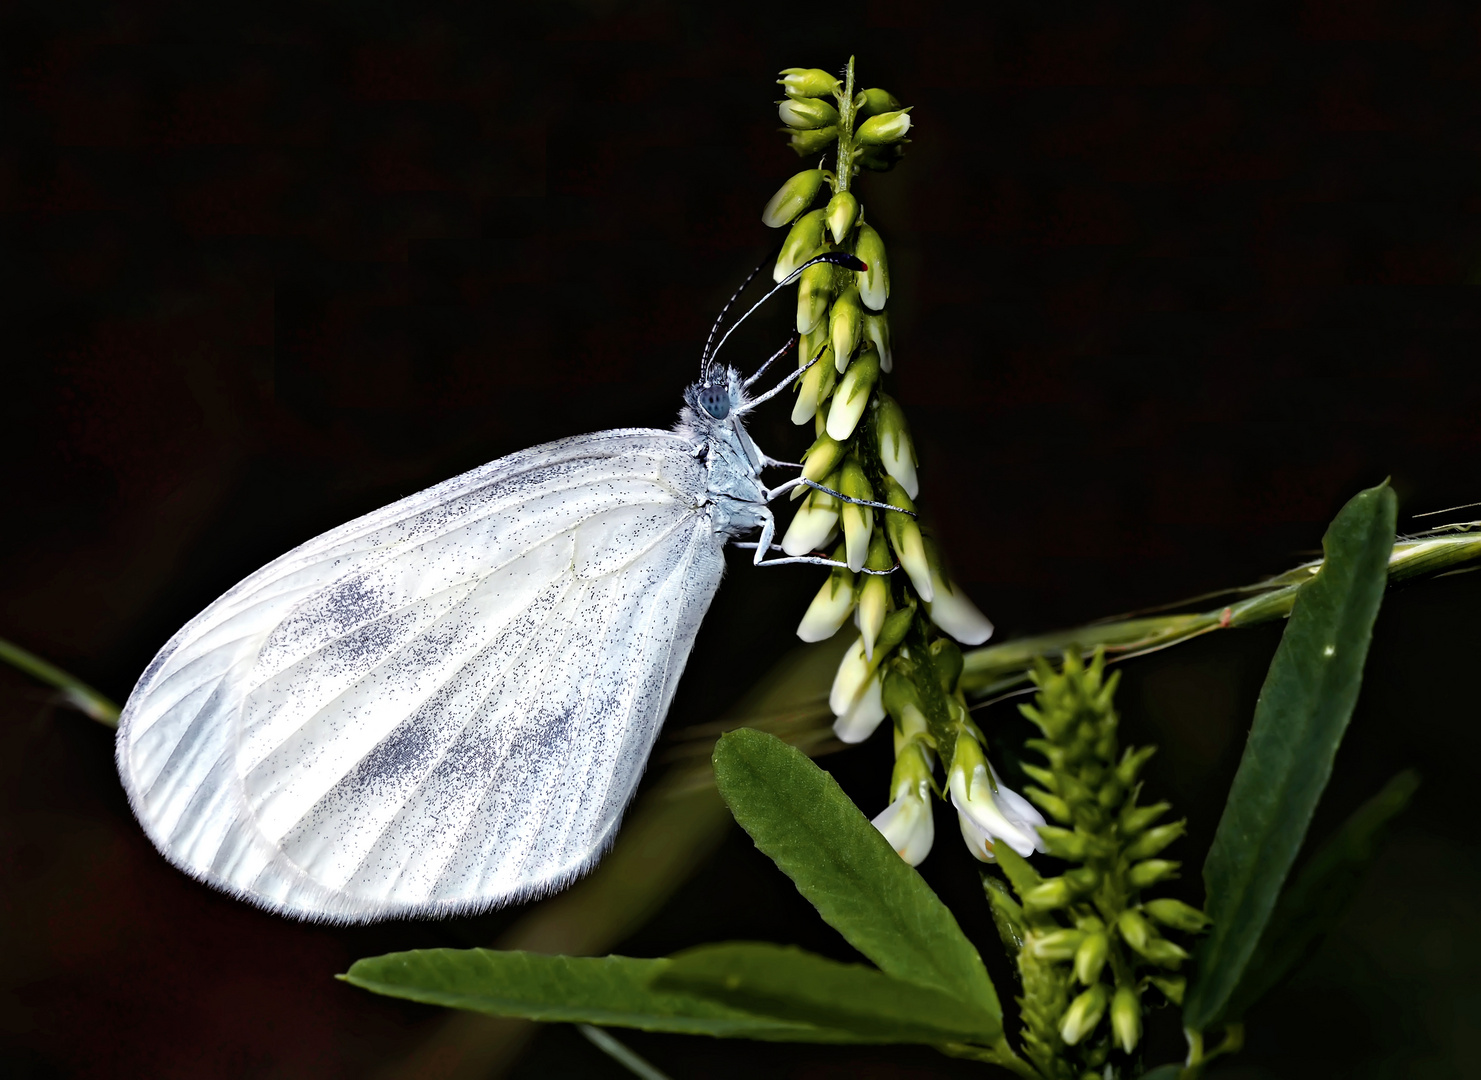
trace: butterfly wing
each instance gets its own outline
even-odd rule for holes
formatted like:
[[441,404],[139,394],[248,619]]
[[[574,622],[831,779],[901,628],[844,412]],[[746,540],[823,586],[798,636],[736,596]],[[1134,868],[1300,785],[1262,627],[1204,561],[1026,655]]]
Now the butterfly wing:
[[722,542],[699,503],[707,476],[689,441],[673,433],[629,429],[566,440],[506,457],[342,526],[288,553],[234,587],[183,628],[153,660],[124,707],[118,738],[118,766],[136,814],[160,850],[186,872],[262,905],[306,918],[344,921],[476,909],[552,890],[582,872],[604,850],[636,785],[723,569]]

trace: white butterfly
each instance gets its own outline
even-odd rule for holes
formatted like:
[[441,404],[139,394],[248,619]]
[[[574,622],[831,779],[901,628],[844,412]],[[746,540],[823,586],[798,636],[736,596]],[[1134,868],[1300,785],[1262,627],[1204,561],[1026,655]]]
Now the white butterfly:
[[[298,547],[240,582],[179,631],[151,662],[124,707],[117,737],[117,763],[134,812],[161,853],[188,874],[266,908],[307,919],[345,922],[476,910],[556,890],[586,870],[611,842],[665,716],[699,627],[723,575],[723,545],[757,528],[756,563],[770,550],[775,526],[768,502],[800,480],[769,490],[758,476],[769,463],[743,428],[743,415],[787,384],[753,400],[735,369],[706,367],[673,431],[624,429],[566,439],[510,455],[348,523]],[[766,562],[827,562],[806,556]]]

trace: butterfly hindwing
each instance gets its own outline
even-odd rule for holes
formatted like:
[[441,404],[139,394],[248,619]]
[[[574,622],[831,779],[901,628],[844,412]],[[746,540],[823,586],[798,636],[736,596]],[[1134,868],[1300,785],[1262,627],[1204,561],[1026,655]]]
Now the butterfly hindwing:
[[342,526],[290,552],[237,585],[178,633],[149,667],[124,710],[118,744],[119,767],[137,814],[161,850],[186,871],[270,907],[312,918],[345,919],[478,908],[553,888],[583,870],[608,842],[639,775],[723,569],[722,543],[697,508],[706,475],[689,442],[674,433],[628,430],[571,439],[512,455]]

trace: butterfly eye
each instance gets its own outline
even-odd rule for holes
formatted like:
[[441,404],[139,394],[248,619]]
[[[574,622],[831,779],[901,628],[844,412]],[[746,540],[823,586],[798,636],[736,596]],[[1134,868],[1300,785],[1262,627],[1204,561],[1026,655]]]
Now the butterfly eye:
[[724,419],[730,411],[730,398],[728,393],[723,387],[712,385],[706,385],[701,390],[699,396],[699,402],[704,411],[717,420]]

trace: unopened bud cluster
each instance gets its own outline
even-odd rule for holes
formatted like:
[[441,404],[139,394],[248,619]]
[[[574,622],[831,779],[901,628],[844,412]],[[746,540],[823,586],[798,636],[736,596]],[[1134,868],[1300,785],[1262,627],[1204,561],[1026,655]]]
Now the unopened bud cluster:
[[1059,876],[1042,877],[1023,860],[1002,859],[1015,895],[996,879],[988,879],[987,892],[1002,938],[1016,956],[1023,987],[1024,1052],[1045,1077],[1070,1079],[1101,1072],[1114,1052],[1134,1056],[1142,1035],[1143,995],[1152,990],[1171,1003],[1181,1004],[1185,981],[1179,970],[1189,953],[1166,932],[1198,933],[1209,924],[1205,914],[1176,899],[1146,897],[1146,891],[1176,876],[1180,864],[1160,856],[1184,831],[1184,822],[1161,823],[1169,804],[1140,805],[1140,773],[1155,748],[1119,750],[1113,697],[1118,677],[1105,677],[1103,651],[1086,667],[1071,653],[1058,673],[1040,658],[1032,675],[1039,690],[1033,705],[1020,708],[1044,735],[1027,744],[1042,755],[1045,766],[1024,766],[1037,785],[1024,791],[1052,822],[1037,829],[1044,850],[1069,865]]
[[981,859],[991,860],[997,839],[1032,852],[1039,812],[997,782],[958,686],[961,651],[941,633],[969,646],[985,642],[993,626],[944,571],[941,553],[913,516],[919,490],[916,455],[904,411],[880,386],[894,361],[888,311],[890,279],[886,249],[852,186],[862,169],[886,170],[902,157],[912,121],[909,109],[883,89],[855,90],[852,59],[840,79],[820,69],[786,68],[778,81],[786,96],[777,107],[794,151],[807,158],[833,149],[834,170],[820,166],[797,173],[778,190],[762,212],[765,225],[788,229],[773,275],[780,283],[823,252],[849,252],[865,265],[858,271],[823,262],[804,268],[797,283],[798,366],[808,368],[798,381],[793,423],[813,425],[815,440],[804,456],[802,478],[829,490],[798,488],[799,506],[780,544],[790,557],[821,551],[843,565],[831,572],[802,619],[797,634],[807,642],[830,638],[852,617],[860,635],[840,665],[830,697],[839,740],[861,742],[889,715],[894,722],[897,756],[889,807],[875,822],[904,858],[917,865],[931,849],[935,761],[939,758],[948,770],[947,793],[956,806],[967,846]]

